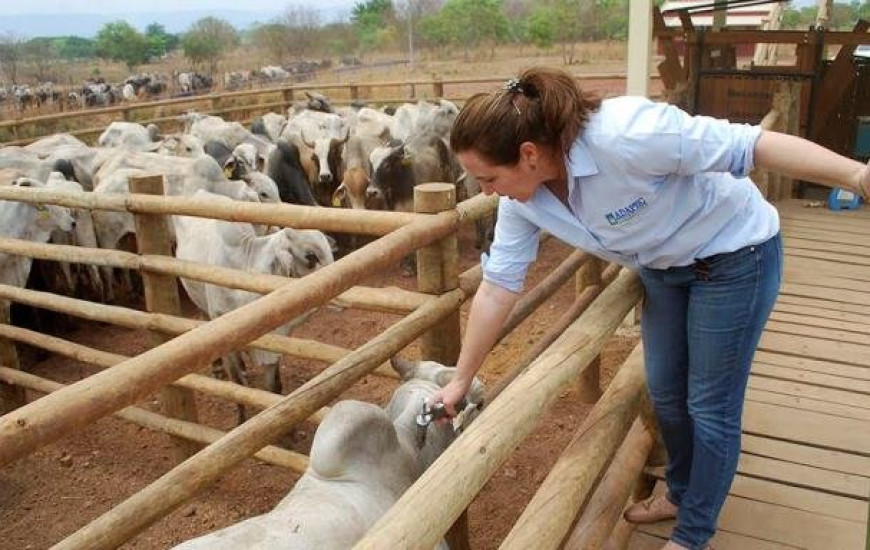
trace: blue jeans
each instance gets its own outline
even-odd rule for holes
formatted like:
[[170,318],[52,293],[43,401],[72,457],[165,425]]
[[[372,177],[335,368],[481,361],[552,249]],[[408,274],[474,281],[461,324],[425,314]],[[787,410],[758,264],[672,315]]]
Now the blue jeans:
[[670,499],[678,508],[678,517],[672,540],[692,550],[704,548],[715,533],[718,516],[734,476],[740,451],[741,419],[745,390],[755,349],[778,294],[782,273],[782,245],[781,236],[777,235],[764,243],[699,260],[693,265],[659,270],[642,268],[641,275],[646,294],[642,314],[642,330],[648,386],[669,458],[666,476]]

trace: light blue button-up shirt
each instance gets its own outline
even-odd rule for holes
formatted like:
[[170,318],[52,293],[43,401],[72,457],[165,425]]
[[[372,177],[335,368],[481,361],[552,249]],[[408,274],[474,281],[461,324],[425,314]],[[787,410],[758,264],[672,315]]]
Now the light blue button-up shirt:
[[753,166],[754,145],[762,130],[758,127],[700,116],[693,117],[674,106],[637,97],[621,97],[604,100],[600,109],[593,113],[566,157],[568,180],[568,208],[543,184],[526,203],[500,197],[495,235],[489,254],[482,257],[484,279],[514,292],[522,290],[528,266],[537,256],[538,236],[542,229],[569,244],[613,262],[632,267],[665,268],[692,264],[694,260],[764,242],[779,232],[778,211],[764,199],[748,175]]

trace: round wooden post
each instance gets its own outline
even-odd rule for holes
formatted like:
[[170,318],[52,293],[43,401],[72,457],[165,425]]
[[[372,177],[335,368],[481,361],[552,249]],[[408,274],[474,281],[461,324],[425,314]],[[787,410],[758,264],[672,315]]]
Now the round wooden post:
[[[652,445],[647,458],[647,466],[654,467],[667,465],[667,453],[661,435],[659,427],[648,391],[645,389],[642,393],[639,416],[645,428],[652,437]],[[633,501],[643,500],[651,495],[657,481],[655,477],[643,471],[633,490]]]
[[[181,315],[181,310],[176,277],[161,274],[142,272],[145,295],[146,307],[149,312]],[[167,218],[158,215],[136,214],[135,219],[137,241],[140,254],[172,256],[171,243],[171,235]],[[186,388],[166,387],[160,391],[160,400],[167,416],[194,423],[198,422],[194,393]],[[131,193],[164,195],[163,176],[157,175],[129,179],[129,186]],[[200,449],[197,445],[186,439],[175,437],[176,458],[180,462],[195,454]],[[152,331],[152,337],[156,346],[168,340],[166,336]]]
[[[417,269],[418,291],[430,294],[442,294],[458,287],[458,246],[456,234],[453,233],[440,241],[417,251]],[[459,353],[460,341],[459,314],[458,310],[421,338],[421,357],[448,365],[455,365]],[[415,187],[414,192],[415,211],[419,213],[428,213],[432,214],[453,209],[456,204],[456,196],[455,185],[451,183],[427,183]]]
[[358,100],[359,98],[359,89],[358,85],[352,83],[349,87],[351,100]]
[[[213,95],[210,100],[210,110],[212,114],[216,113],[220,110],[221,104],[221,95]],[[161,193],[162,195],[162,190]]]
[[282,92],[282,111],[286,111],[293,104],[294,100],[294,91],[292,87],[287,87]]
[[[16,385],[0,382],[0,416],[22,406],[26,403],[24,389]],[[0,366],[7,367],[13,369],[20,370],[20,366],[15,345],[12,341],[6,338],[0,338]],[[0,323],[7,324],[11,324],[10,315],[10,311],[11,303],[5,300],[0,300]]]
[[[582,371],[578,380],[579,398],[582,403],[591,404],[596,403],[601,395],[600,382],[600,373],[601,361],[599,354],[586,369]],[[581,295],[586,288],[603,285],[602,272],[606,262],[592,256],[578,272],[576,283],[577,297]]]
[[433,84],[433,93],[435,98],[444,98],[444,85],[440,78],[435,76]]
[[[458,243],[455,231],[440,241],[417,251],[417,265],[418,291],[426,293],[441,294],[457,288],[459,284],[458,267]],[[460,326],[459,309],[457,308],[440,323],[420,337],[421,358],[436,361],[446,365],[455,365],[459,355],[460,341]],[[414,187],[414,204],[416,212],[433,214],[456,208],[456,189],[453,183],[428,183]],[[466,508],[458,517],[446,534],[444,539],[452,550],[470,550],[468,516]]]

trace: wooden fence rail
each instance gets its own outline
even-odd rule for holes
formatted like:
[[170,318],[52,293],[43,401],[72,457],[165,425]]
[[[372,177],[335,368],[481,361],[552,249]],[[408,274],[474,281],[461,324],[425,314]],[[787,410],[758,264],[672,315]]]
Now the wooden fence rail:
[[359,549],[408,549],[434,546],[515,447],[534,427],[549,407],[599,353],[604,343],[639,299],[641,291],[640,281],[634,272],[623,272],[570,328],[492,403],[481,414],[378,522],[354,548]]
[[[465,88],[471,85],[497,84],[505,81],[510,76],[454,79],[427,79],[400,81],[385,81],[288,85],[251,90],[208,94],[140,103],[131,103],[113,107],[72,111],[0,121],[0,130],[7,130],[13,138],[5,141],[5,145],[23,145],[61,130],[59,126],[67,121],[80,119],[91,120],[107,117],[107,122],[100,127],[79,128],[67,132],[76,135],[93,135],[101,133],[111,121],[137,121],[143,124],[154,123],[177,122],[177,115],[167,116],[158,115],[140,119],[137,115],[140,111],[162,110],[167,108],[194,109],[204,114],[229,115],[238,113],[261,114],[271,111],[285,112],[298,98],[300,93],[306,91],[339,92],[333,103],[340,106],[365,97],[378,104],[392,104],[414,101],[422,97],[448,99],[459,103],[468,98],[467,93],[448,93],[444,89],[455,87]],[[606,80],[625,80],[625,73],[590,73],[574,75],[578,81],[587,82]],[[374,89],[402,88],[408,91],[402,96],[372,98]],[[38,126],[47,130],[27,137],[21,136],[22,128],[28,125]],[[226,103],[247,100],[251,103],[220,107]],[[279,99],[261,102],[262,97],[274,96]],[[431,89],[431,93],[420,94],[420,87]]]

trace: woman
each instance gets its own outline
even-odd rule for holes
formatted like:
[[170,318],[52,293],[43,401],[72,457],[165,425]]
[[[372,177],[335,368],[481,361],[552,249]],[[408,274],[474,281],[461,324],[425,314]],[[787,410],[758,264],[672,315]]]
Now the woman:
[[488,258],[483,256],[484,279],[473,301],[455,379],[434,397],[452,413],[493,345],[522,287],[527,268],[536,256],[539,231],[543,229],[566,242],[605,259],[638,269],[645,289],[642,325],[647,382],[668,454],[667,494],[635,505],[625,513],[628,521],[649,522],[677,517],[676,527],[665,549],[703,549],[714,534],[719,513],[733,479],[740,450],[741,409],[753,354],[778,292],[782,270],[782,251],[777,210],[767,203],[747,175],[754,166],[795,178],[848,189],[867,197],[870,186],[870,168],[800,138],[701,116],[693,117],[675,107],[632,96],[600,100],[581,91],[567,72],[533,67],[509,82],[503,91],[473,96],[461,111],[451,132],[451,146],[467,171],[479,180],[483,192],[501,195],[494,241]]

